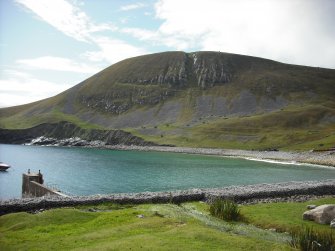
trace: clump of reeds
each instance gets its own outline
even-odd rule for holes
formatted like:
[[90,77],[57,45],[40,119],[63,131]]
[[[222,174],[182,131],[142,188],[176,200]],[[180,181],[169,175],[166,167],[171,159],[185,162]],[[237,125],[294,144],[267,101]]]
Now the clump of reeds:
[[308,227],[304,227],[304,228],[294,230],[290,233],[292,238],[289,244],[293,247],[299,249],[303,251],[335,251],[335,235],[334,230],[315,230],[312,228]]
[[234,202],[230,200],[217,199],[212,203],[211,204],[209,210],[210,210],[210,214],[221,219],[228,221],[237,221],[241,219],[241,214],[237,204]]

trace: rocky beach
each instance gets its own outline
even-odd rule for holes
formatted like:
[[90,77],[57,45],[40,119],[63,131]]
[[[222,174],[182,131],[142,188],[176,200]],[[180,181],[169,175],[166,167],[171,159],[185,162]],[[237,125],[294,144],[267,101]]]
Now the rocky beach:
[[126,144],[117,142],[123,142],[121,139],[113,144],[100,140],[89,140],[78,137],[65,138],[61,139],[43,136],[42,136],[31,139],[26,143],[20,142],[26,145],[56,146],[77,147],[82,147],[106,149],[119,150],[146,151],[168,152],[189,154],[212,155],[225,157],[244,158],[250,160],[276,162],[294,164],[309,164],[326,166],[331,167],[335,167],[335,149],[331,149],[323,151],[278,151],[277,149],[263,150],[265,151],[255,150],[223,149],[215,148],[199,148],[181,147],[156,145],[151,142],[146,142],[146,144],[139,144],[138,142],[126,141]]

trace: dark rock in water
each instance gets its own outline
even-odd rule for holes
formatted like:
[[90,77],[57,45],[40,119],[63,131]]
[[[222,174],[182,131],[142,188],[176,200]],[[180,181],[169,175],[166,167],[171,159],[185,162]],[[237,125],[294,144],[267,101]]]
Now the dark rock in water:
[[27,129],[16,129],[12,130],[6,129],[0,129],[0,143],[11,144],[45,145],[70,146],[92,146],[115,145],[128,145],[151,146],[157,145],[152,142],[146,141],[139,137],[135,136],[128,132],[121,130],[111,130],[85,129],[81,128],[69,122],[64,121],[57,123],[46,123]]

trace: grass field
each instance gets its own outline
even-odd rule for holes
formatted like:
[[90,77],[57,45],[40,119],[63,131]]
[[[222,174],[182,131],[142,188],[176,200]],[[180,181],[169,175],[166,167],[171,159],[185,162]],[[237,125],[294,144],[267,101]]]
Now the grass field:
[[[249,223],[228,223],[210,216],[208,210],[208,205],[200,202],[186,203],[180,205],[168,204],[153,204],[124,206],[109,204],[71,208],[53,209],[38,214],[18,213],[5,215],[0,217],[0,250],[294,250],[288,245],[289,235],[262,229],[263,228],[274,228],[284,231],[307,224],[317,228],[329,229],[329,226],[320,226],[312,222],[304,222],[300,216],[305,209],[307,204],[335,203],[335,197],[302,203],[282,203],[260,204],[245,206],[241,206],[241,211]],[[93,207],[95,212],[90,211]]]

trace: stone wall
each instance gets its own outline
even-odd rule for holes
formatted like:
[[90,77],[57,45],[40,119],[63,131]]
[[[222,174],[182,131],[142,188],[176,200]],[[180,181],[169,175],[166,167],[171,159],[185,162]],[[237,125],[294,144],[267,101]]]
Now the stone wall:
[[233,186],[215,189],[193,189],[180,191],[166,192],[150,192],[126,194],[95,195],[91,196],[62,197],[56,196],[10,200],[6,201],[0,201],[0,215],[9,213],[61,207],[83,205],[92,205],[107,202],[123,204],[158,203],[180,203],[190,201],[210,201],[218,197],[235,200],[240,203],[252,200],[258,201],[262,199],[271,199],[275,201],[279,198],[295,198],[299,196],[304,197],[330,195],[335,196],[335,180],[322,180],[324,181],[291,182],[272,184],[264,184],[240,186]]
[[58,192],[51,189],[45,186],[34,181],[31,181],[30,183],[29,194],[30,196],[35,197],[50,196],[54,195],[58,196],[60,195]]

